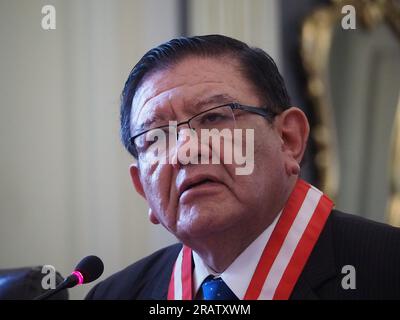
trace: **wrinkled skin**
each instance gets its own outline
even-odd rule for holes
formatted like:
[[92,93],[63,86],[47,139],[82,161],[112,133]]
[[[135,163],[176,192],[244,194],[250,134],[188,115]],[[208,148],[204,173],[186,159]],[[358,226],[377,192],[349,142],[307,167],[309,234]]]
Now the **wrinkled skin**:
[[[255,136],[254,147],[254,169],[251,175],[235,175],[236,164],[157,164],[148,164],[139,157],[138,163],[131,166],[131,175],[135,188],[148,201],[150,220],[154,223],[160,223],[184,243],[196,250],[213,270],[224,270],[274,219],[284,205],[296,181],[299,171],[299,164],[303,155],[309,131],[308,122],[302,111],[296,108],[290,108],[276,117],[272,124],[260,116],[245,112],[239,113],[236,119],[237,127],[254,129]],[[229,57],[213,58],[189,57],[168,68],[151,74],[145,78],[135,96],[132,105],[131,126],[132,130],[154,115],[162,116],[166,121],[171,120],[184,121],[200,111],[229,102],[236,102],[246,105],[262,107],[262,101],[253,86],[241,73],[237,61]],[[218,182],[191,189],[181,194],[178,189],[187,180],[200,175],[210,176]],[[200,103],[214,96],[218,96],[207,103]],[[185,141],[178,140],[178,149]],[[197,153],[208,147],[203,145]]]

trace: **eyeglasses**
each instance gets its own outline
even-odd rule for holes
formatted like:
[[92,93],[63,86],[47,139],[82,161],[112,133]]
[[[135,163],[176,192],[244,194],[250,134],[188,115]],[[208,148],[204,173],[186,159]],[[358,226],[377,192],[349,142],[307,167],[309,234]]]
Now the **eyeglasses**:
[[[215,129],[219,130],[228,129],[234,129],[236,126],[236,120],[234,110],[240,110],[259,115],[267,119],[272,119],[278,114],[269,109],[243,105],[236,103],[230,103],[208,109],[193,116],[187,120],[176,124],[176,128],[182,125],[187,124],[190,129],[197,131],[204,129],[209,130]],[[152,144],[159,140],[162,135],[168,142],[171,126],[169,125],[162,125],[147,129],[131,137],[130,142],[138,155],[146,152]]]

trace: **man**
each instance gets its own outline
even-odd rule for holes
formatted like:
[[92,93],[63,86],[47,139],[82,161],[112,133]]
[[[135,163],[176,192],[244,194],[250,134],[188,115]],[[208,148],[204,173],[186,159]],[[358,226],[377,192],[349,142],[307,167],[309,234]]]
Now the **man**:
[[[305,150],[309,132],[308,122],[302,110],[291,106],[284,82],[273,60],[264,52],[234,39],[219,35],[174,39],[147,52],[130,73],[122,94],[121,115],[121,135],[126,148],[138,161],[129,168],[135,190],[145,198],[149,206],[149,218],[152,223],[161,224],[177,237],[181,243],[163,249],[135,263],[97,285],[88,295],[89,299],[343,299],[400,298],[400,233],[398,229],[332,210],[333,202],[318,190],[299,178],[300,164]],[[243,163],[227,160],[227,154],[253,150],[248,160],[251,164],[250,172],[237,174]],[[225,130],[232,135],[216,143],[201,140],[199,135],[212,129]],[[227,148],[227,153],[216,151],[216,147]],[[220,162],[207,161],[216,155]]]

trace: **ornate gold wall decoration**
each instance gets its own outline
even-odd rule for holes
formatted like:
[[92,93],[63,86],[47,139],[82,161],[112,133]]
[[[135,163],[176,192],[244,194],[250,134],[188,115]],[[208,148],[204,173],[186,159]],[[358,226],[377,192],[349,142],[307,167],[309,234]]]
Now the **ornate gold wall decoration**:
[[390,167],[390,184],[391,198],[390,198],[388,211],[389,215],[389,222],[393,225],[400,226],[400,95],[396,114],[395,121],[394,129],[392,139],[392,157]]
[[[357,27],[366,30],[371,29],[382,23],[386,23],[400,41],[400,1],[396,0],[333,0],[330,5],[319,8],[307,17],[302,26],[301,33],[300,53],[307,78],[307,92],[310,99],[315,117],[315,123],[312,129],[312,136],[316,144],[317,153],[315,159],[321,189],[333,198],[337,195],[339,183],[339,169],[337,138],[328,73],[329,65],[329,57],[335,28],[341,25],[341,20],[344,15],[341,11],[343,6],[352,5],[356,9]],[[394,224],[396,218],[400,224],[400,177],[399,173],[400,159],[400,130],[397,124],[396,135],[393,139],[393,151],[394,159],[391,164],[392,179],[391,186],[390,222]],[[400,122],[398,110],[397,115],[397,123]],[[397,209],[397,217],[395,212]]]

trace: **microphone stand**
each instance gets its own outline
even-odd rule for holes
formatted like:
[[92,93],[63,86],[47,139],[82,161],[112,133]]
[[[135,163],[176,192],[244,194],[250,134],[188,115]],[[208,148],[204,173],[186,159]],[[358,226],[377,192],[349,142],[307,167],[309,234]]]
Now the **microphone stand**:
[[75,275],[73,274],[72,274],[69,276],[60,284],[54,289],[49,290],[35,298],[32,300],[45,300],[62,290],[73,287],[79,283],[79,281]]

